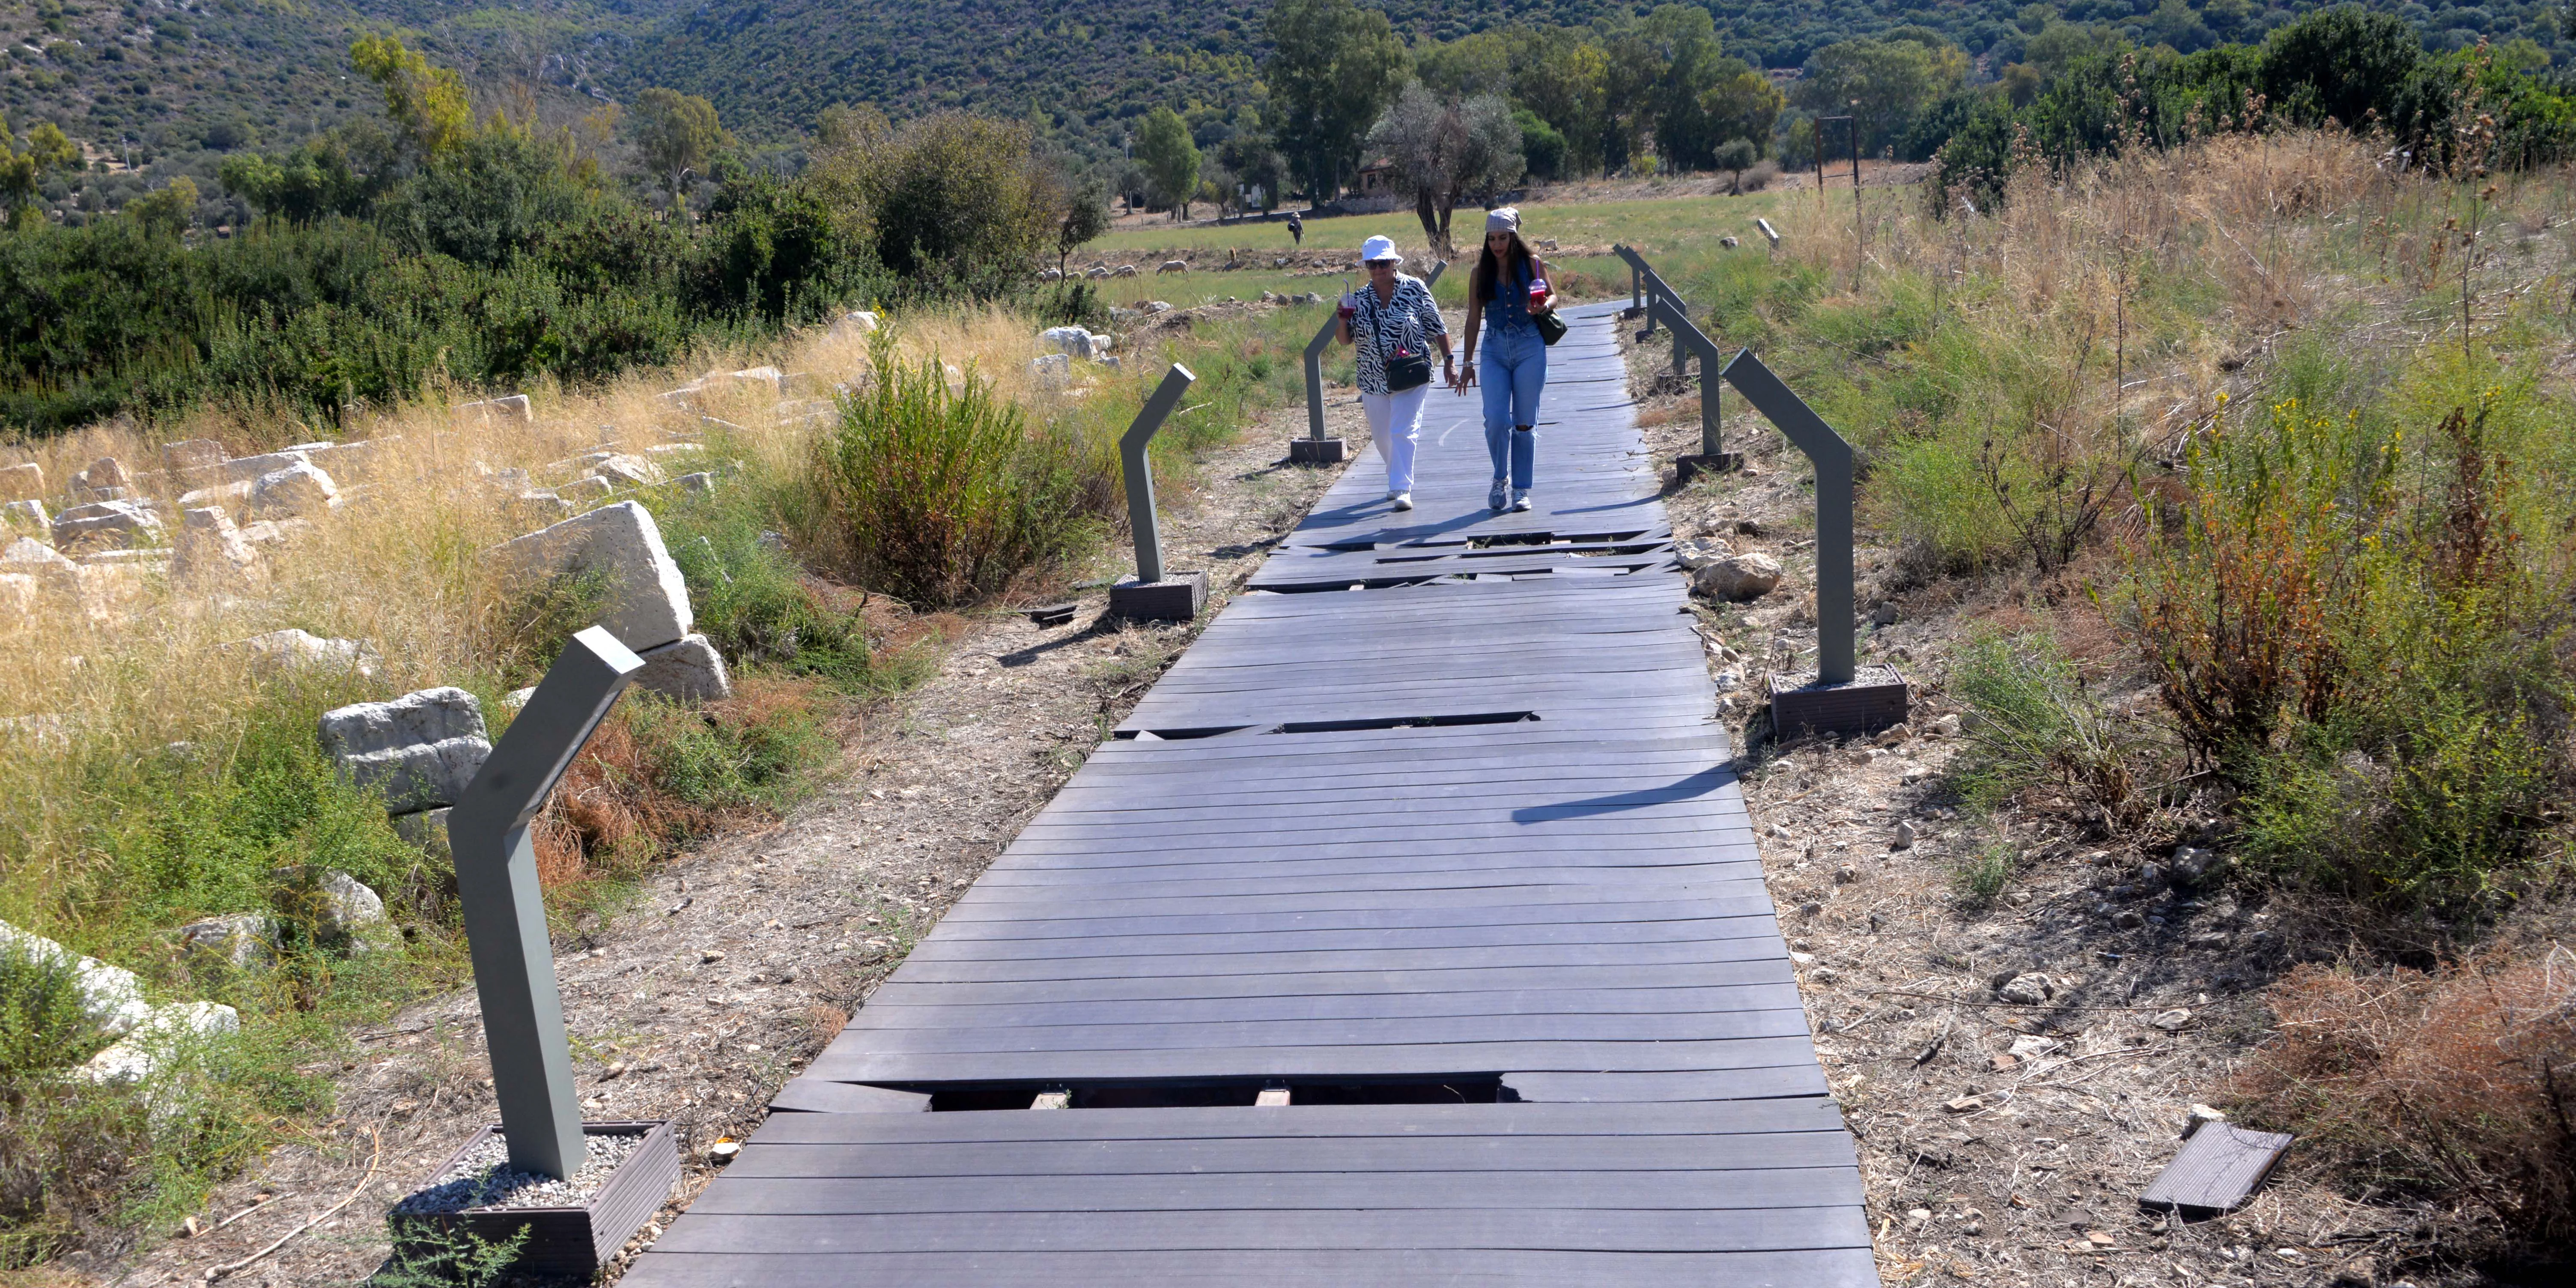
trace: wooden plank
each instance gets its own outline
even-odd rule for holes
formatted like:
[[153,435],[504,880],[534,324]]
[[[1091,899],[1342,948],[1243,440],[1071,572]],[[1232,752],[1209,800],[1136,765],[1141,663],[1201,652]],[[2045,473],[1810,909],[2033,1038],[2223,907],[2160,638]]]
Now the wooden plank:
[[1619,1284],[1647,1288],[1879,1288],[1873,1255],[1865,1249],[1665,1254],[1440,1249],[1102,1252],[1098,1251],[818,1254],[768,1252],[690,1255],[656,1250],[639,1260],[620,1281],[627,1288],[840,1288],[874,1283],[1011,1288],[1062,1288],[1069,1284],[1115,1284],[1137,1288],[1242,1284],[1276,1288],[1557,1288],[1573,1285]]
[[1479,1015],[1684,1015],[1796,1009],[1800,1000],[1793,984],[1769,983],[1662,990],[1576,989],[1400,994],[1290,994],[1248,998],[984,1005],[965,1010],[945,1005],[867,1005],[851,1023],[867,1031],[965,1026],[983,1028],[1040,1024],[1103,1024],[1135,1019],[1164,1023],[1289,1020],[1434,1018]]
[[2206,1123],[2193,1133],[2140,1197],[2142,1206],[2206,1216],[2230,1212],[2247,1200],[2294,1141],[2293,1135],[2249,1131],[2221,1121]]
[[926,1113],[929,1108],[930,1094],[798,1076],[788,1081],[770,1103],[771,1111],[827,1114]]
[[1766,939],[1779,933],[1771,917],[1765,913],[1742,917],[1650,922],[1614,921],[1484,927],[1437,926],[1416,928],[1314,929],[1264,932],[1164,933],[1009,939],[934,936],[916,947],[909,960],[976,961],[1203,955],[1214,949],[1226,952],[1311,952],[1577,944],[1702,943],[1745,938]]
[[731,1214],[853,1215],[857,1214],[1184,1211],[1215,1209],[1328,1210],[1344,1209],[1429,1210],[1512,1206],[1539,1194],[1557,1210],[1706,1210],[1858,1204],[1862,1197],[1852,1174],[1838,1166],[1673,1172],[1585,1171],[1413,1173],[1341,1172],[1194,1172],[1182,1175],[1099,1172],[1084,1176],[945,1177],[809,1178],[727,1177],[692,1204],[692,1211]]
[[1294,1077],[1393,1077],[1521,1071],[1622,1069],[1651,1072],[1780,1067],[1811,1062],[1813,1048],[1803,1031],[1794,1036],[1695,1041],[1501,1041],[1331,1047],[1279,1046],[1137,1049],[1121,1051],[989,1052],[963,1055],[871,1053],[863,1048],[829,1048],[808,1067],[811,1075],[839,1081],[903,1084],[1054,1079],[1073,1083],[1114,1080]]
[[1495,1104],[1305,1105],[1294,1115],[1247,1115],[1243,1107],[1182,1107],[1155,1109],[1095,1109],[1050,1117],[1031,1117],[1008,1111],[844,1118],[825,1116],[769,1120],[751,1137],[751,1145],[876,1145],[1030,1141],[1335,1140],[1664,1136],[1721,1137],[1819,1131],[1839,1138],[1842,1118],[1835,1106],[1812,1100],[1666,1106],[1623,1104]]
[[1809,1032],[1803,1010],[1794,1004],[1786,1008],[1604,1014],[1541,1012],[1461,1015],[1169,1020],[1143,1013],[1121,1020],[1086,1023],[973,1025],[964,1021],[943,1026],[861,1027],[852,1035],[850,1045],[873,1060],[915,1055],[968,1055],[982,1053],[1101,1053],[1229,1047],[1341,1048],[1526,1042],[1597,1043],[1645,1043],[1805,1036]]
[[1087,1213],[1020,1213],[1003,1223],[972,1213],[812,1216],[707,1214],[674,1226],[660,1241],[670,1252],[734,1253],[754,1251],[1039,1252],[1074,1248],[1129,1251],[1387,1248],[1523,1249],[1622,1252],[1761,1251],[1867,1247],[1868,1227],[1857,1207],[1696,1211],[1576,1211],[1522,1207],[1496,1210],[1128,1212],[1109,1222]]

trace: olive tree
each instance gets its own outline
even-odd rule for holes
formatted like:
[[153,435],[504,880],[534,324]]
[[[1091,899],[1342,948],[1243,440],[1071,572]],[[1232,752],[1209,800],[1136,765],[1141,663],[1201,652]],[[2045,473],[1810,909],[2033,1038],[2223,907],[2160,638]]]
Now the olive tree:
[[1417,82],[1408,84],[1367,136],[1370,149],[1389,158],[1401,186],[1414,196],[1416,214],[1435,253],[1448,258],[1456,253],[1450,234],[1453,210],[1463,198],[1486,199],[1518,182],[1525,172],[1521,128],[1504,98],[1489,94],[1449,101]]

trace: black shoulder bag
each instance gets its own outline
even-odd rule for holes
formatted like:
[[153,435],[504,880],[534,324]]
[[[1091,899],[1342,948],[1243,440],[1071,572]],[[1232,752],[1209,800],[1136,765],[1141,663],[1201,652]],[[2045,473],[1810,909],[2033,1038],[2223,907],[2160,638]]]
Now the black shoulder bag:
[[1541,312],[1531,312],[1529,316],[1545,346],[1553,346],[1568,334],[1568,325],[1552,310]]
[[1413,351],[1400,343],[1391,351],[1383,351],[1382,331],[1377,320],[1379,304],[1373,287],[1363,287],[1363,293],[1370,306],[1368,325],[1373,338],[1380,343],[1383,353],[1386,382],[1389,393],[1400,393],[1426,385],[1432,376],[1427,353]]

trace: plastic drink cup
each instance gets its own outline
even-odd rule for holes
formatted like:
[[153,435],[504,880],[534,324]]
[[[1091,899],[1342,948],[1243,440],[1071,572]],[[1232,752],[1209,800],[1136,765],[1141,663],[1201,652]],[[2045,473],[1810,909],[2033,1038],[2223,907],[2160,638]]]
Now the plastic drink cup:
[[1537,278],[1530,284],[1528,301],[1531,308],[1543,308],[1549,293],[1549,287],[1544,278]]

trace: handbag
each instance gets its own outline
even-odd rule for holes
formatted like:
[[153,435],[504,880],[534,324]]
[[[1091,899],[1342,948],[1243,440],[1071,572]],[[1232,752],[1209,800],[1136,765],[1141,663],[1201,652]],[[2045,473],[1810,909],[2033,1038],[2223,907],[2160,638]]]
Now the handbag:
[[[1427,354],[1411,350],[1400,343],[1391,351],[1384,351],[1381,337],[1386,382],[1388,393],[1400,393],[1426,385],[1432,376]],[[1364,290],[1362,294],[1369,306],[1368,329],[1373,336],[1381,335],[1376,315],[1378,307],[1374,290]]]
[[1385,367],[1386,384],[1390,393],[1404,392],[1427,384],[1432,376],[1428,355],[1400,347],[1386,356]]
[[1528,312],[1527,314],[1545,346],[1553,346],[1568,333],[1568,326],[1553,310],[1545,312]]

